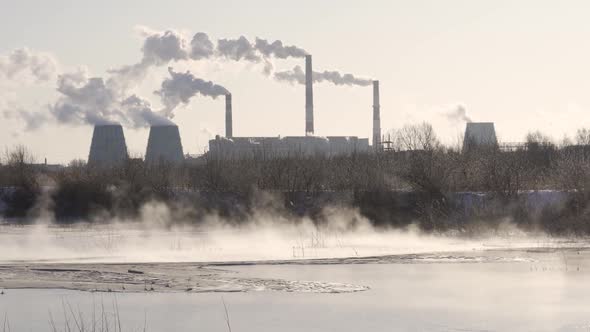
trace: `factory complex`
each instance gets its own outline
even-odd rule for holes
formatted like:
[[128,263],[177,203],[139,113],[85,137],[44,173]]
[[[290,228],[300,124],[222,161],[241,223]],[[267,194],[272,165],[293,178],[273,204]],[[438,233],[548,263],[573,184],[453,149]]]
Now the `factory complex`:
[[[232,95],[228,93],[225,97],[225,136],[218,135],[209,142],[208,156],[218,159],[235,159],[257,157],[278,157],[319,155],[332,156],[383,151],[386,142],[382,142],[380,114],[380,92],[379,81],[372,81],[373,93],[373,128],[371,146],[368,138],[362,138],[354,136],[314,136],[314,108],[312,55],[305,55],[305,132],[303,136],[267,137],[239,137],[233,135],[233,122]],[[90,165],[111,166],[122,162],[128,158],[127,150],[122,126],[118,124],[95,125],[88,161]],[[185,160],[178,125],[151,125],[145,156],[145,164],[153,164],[161,162],[180,163]],[[473,145],[496,145],[497,141],[493,123],[468,123],[466,128],[464,148]]]
[[[306,55],[305,82],[305,134],[301,136],[271,137],[237,137],[233,135],[232,104],[232,95],[228,93],[225,97],[225,137],[218,135],[213,139],[209,141],[209,150],[206,154],[219,159],[231,159],[261,156],[324,155],[349,155],[353,153],[364,153],[379,149],[381,140],[379,94],[379,81],[373,81],[373,147],[369,142],[369,138],[361,138],[354,136],[330,136],[326,137],[314,136],[313,76],[311,55]],[[89,165],[96,165],[109,166],[117,164],[127,159],[127,150],[122,126],[118,124],[95,125],[88,161]],[[176,163],[184,161],[183,150],[178,127],[174,125],[155,125],[150,128],[149,137],[145,157],[145,163],[152,164],[162,161]]]

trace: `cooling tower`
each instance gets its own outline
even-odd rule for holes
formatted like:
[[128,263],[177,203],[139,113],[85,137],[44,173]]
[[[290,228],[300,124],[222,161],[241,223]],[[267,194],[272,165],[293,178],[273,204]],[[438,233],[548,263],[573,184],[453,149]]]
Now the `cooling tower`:
[[152,126],[150,130],[145,158],[145,162],[148,164],[154,164],[164,162],[178,163],[184,161],[182,146],[180,138],[178,126],[174,125],[161,125],[157,126]]
[[497,139],[493,122],[467,122],[466,129],[464,137],[463,148],[464,152],[474,148],[491,147],[498,147]]
[[233,130],[232,109],[232,95],[230,94],[226,94],[225,97],[225,106],[226,110],[225,115],[225,123],[226,137],[230,139],[233,135]]
[[88,165],[110,167],[123,163],[128,157],[125,139],[122,126],[117,124],[111,124],[109,125],[96,125],[94,128],[88,161]]
[[373,81],[373,145],[375,150],[379,150],[381,145],[381,137],[380,116],[380,106],[379,85],[379,81]]
[[306,114],[305,131],[306,135],[313,135],[314,131],[313,105],[313,78],[312,63],[312,59],[311,55],[306,55],[305,59],[306,59],[305,85],[306,101]]

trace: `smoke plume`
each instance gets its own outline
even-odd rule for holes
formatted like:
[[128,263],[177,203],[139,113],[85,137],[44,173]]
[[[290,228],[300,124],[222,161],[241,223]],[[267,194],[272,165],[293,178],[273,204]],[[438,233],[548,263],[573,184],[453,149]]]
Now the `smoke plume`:
[[215,42],[204,32],[199,32],[194,35],[191,40],[180,32],[174,30],[158,31],[146,27],[140,26],[136,28],[143,40],[142,58],[139,63],[112,70],[111,73],[119,75],[122,88],[127,88],[144,79],[147,73],[151,67],[168,65],[173,62],[182,61],[196,61],[216,58],[264,64],[264,73],[270,75],[273,70],[272,59],[302,58],[308,53],[304,50],[295,46],[284,45],[282,41],[276,40],[272,42],[259,38],[253,43],[243,36],[232,39],[220,39]]
[[224,58],[236,61],[246,61],[254,63],[264,63],[264,69],[263,71],[265,75],[270,75],[273,70],[273,65],[268,56],[266,57],[261,54],[254,44],[251,43],[248,39],[241,35],[238,39],[222,39],[218,40],[217,51],[217,55]]
[[132,95],[121,102],[127,116],[127,122],[131,124],[134,127],[144,127],[147,125],[152,126],[173,125],[175,124],[163,115],[153,111],[149,102],[135,95]]
[[13,80],[18,78],[27,79],[38,82],[48,82],[55,78],[57,71],[57,62],[53,56],[45,53],[32,51],[27,48],[14,49],[10,54],[6,55],[0,56],[0,79],[6,79]]
[[263,56],[267,57],[271,57],[273,56],[280,59],[295,58],[304,58],[307,53],[306,51],[302,49],[295,46],[284,46],[281,40],[277,40],[271,43],[264,39],[256,38],[255,47]]
[[[335,85],[362,86],[368,86],[372,84],[372,80],[370,79],[358,78],[351,74],[342,74],[336,71],[329,71],[317,72],[313,71],[313,81],[319,83],[326,81]],[[301,66],[295,66],[292,70],[279,72],[275,73],[274,77],[279,81],[282,81],[292,83],[305,84],[305,73]]]
[[467,113],[466,109],[463,105],[459,104],[460,105],[457,105],[450,111],[445,114],[448,120],[452,122],[472,122],[471,118],[467,115]]
[[5,106],[0,106],[0,109],[4,109],[2,112],[3,117],[7,119],[18,119],[24,122],[25,125],[24,128],[27,131],[34,130],[39,128],[49,120],[47,114],[38,112],[29,111],[25,109],[20,107],[16,107],[15,109],[5,109]]
[[261,55],[258,53],[256,49],[244,36],[241,36],[237,39],[221,39],[218,41],[218,45],[217,49],[220,55],[228,58],[232,60],[238,61],[245,60],[253,62],[260,62],[262,59]]
[[123,123],[135,127],[143,127],[156,124],[169,123],[167,119],[153,111],[149,102],[140,98],[135,95],[129,96],[124,95],[110,84],[100,77],[88,77],[86,73],[81,71],[59,75],[57,91],[62,95],[55,103],[49,107],[50,112],[56,121],[63,124],[89,124],[93,125],[104,124]]
[[141,37],[144,38],[142,49],[142,58],[140,62],[132,65],[127,65],[120,68],[111,70],[110,73],[116,76],[113,80],[113,84],[117,83],[119,89],[125,90],[142,81],[151,67],[166,65],[170,62],[184,60],[188,59],[191,52],[188,41],[182,33],[173,30],[159,31],[152,30],[146,27],[140,26],[136,28]]
[[191,42],[191,51],[190,55],[192,60],[197,60],[210,58],[214,54],[215,48],[214,44],[210,39],[208,35],[202,32],[197,32],[194,36]]
[[196,77],[189,71],[184,73],[176,72],[170,67],[168,69],[171,77],[163,81],[160,90],[154,92],[161,97],[162,102],[165,106],[164,113],[171,118],[173,110],[181,103],[187,104],[194,95],[199,94],[208,97],[216,98],[228,94],[228,90],[222,86]]
[[[142,40],[141,57],[139,62],[110,70],[107,77],[90,77],[84,71],[59,73],[56,61],[48,54],[31,51],[25,48],[15,50],[8,55],[0,56],[0,80],[13,81],[17,78],[26,77],[34,81],[48,82],[57,81],[58,98],[44,112],[31,112],[14,107],[1,110],[5,116],[18,117],[22,119],[28,129],[36,129],[49,119],[65,124],[92,124],[125,123],[134,127],[138,127],[169,122],[165,117],[172,117],[174,109],[181,103],[187,104],[192,96],[198,94],[214,98],[229,93],[225,87],[193,76],[190,72],[178,73],[169,68],[171,77],[163,81],[160,89],[156,91],[165,107],[161,114],[153,111],[149,102],[132,93],[134,88],[143,81],[150,69],[181,61],[194,61],[212,59],[222,59],[264,64],[264,73],[270,76],[273,71],[273,59],[303,58],[307,53],[304,49],[291,45],[286,45],[280,40],[269,41],[258,37],[252,42],[243,36],[232,39],[221,39],[214,41],[204,32],[199,32],[188,38],[182,32],[170,29],[159,32],[142,26],[136,28]],[[326,81],[338,85],[355,85],[366,86],[371,84],[371,80],[358,78],[350,74],[341,74],[335,71],[314,72],[314,82]],[[274,75],[277,80],[304,84],[305,76],[301,67],[297,66],[291,71],[279,72]]]

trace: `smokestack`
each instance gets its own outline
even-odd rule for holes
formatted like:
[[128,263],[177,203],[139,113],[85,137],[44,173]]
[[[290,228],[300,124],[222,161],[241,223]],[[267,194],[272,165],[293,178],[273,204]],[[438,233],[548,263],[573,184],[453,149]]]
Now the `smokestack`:
[[306,135],[313,135],[314,133],[313,105],[313,78],[312,63],[312,59],[311,55],[306,55],[305,59],[306,59],[305,87],[306,99],[306,114],[305,131]]
[[179,132],[178,126],[174,125],[162,125],[158,126],[154,126],[150,127],[150,130],[145,158],[146,164],[156,164],[161,162],[178,163],[184,160],[183,152]]
[[376,150],[380,150],[381,137],[380,114],[380,106],[379,85],[379,81],[373,81],[373,145]]
[[226,134],[225,136],[230,139],[233,135],[233,130],[232,109],[232,95],[229,93],[225,95],[225,109],[226,107],[225,116],[225,126]]
[[122,126],[117,124],[111,124],[109,125],[96,125],[94,128],[88,161],[89,165],[106,167],[115,166],[124,162],[128,157],[124,134],[123,131]]

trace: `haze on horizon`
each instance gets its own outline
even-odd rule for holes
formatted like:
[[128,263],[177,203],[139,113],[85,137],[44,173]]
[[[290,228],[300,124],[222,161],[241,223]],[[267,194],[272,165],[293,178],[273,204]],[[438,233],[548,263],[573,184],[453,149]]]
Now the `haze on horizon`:
[[[585,42],[590,31],[590,4],[580,1],[471,1],[465,0],[373,1],[361,3],[349,0],[334,2],[301,1],[287,4],[259,0],[247,2],[168,1],[163,3],[136,1],[105,1],[95,4],[70,1],[33,1],[5,2],[0,17],[0,58],[19,48],[50,54],[59,73],[72,72],[83,66],[90,76],[108,76],[108,70],[134,64],[141,60],[142,40],[135,31],[138,25],[158,31],[173,29],[190,37],[198,31],[206,32],[213,39],[246,37],[251,41],[258,37],[301,47],[314,56],[314,70],[338,70],[381,81],[381,119],[384,132],[407,123],[430,122],[445,143],[455,143],[464,128],[464,118],[448,116],[460,104],[473,121],[494,121],[501,141],[521,141],[529,130],[541,130],[557,140],[590,123],[584,116],[590,105],[590,67],[586,65],[590,56],[590,47]],[[262,64],[211,59],[198,61],[180,61],[172,64],[174,72],[191,72],[197,77],[217,83],[231,91],[234,105],[234,135],[240,136],[302,135],[304,130],[304,86],[282,83],[264,76]],[[23,122],[10,114],[23,110],[43,113],[59,96],[54,78],[43,81],[0,76],[0,150],[24,143],[40,159],[47,157],[50,162],[66,163],[75,158],[87,159],[92,129],[90,125],[69,125],[41,122],[39,129],[25,130]],[[316,135],[371,136],[371,89],[367,87],[341,86],[321,83],[314,86]],[[203,151],[210,137],[223,133],[223,100],[197,96],[177,109],[173,121],[179,125],[185,152],[198,153]],[[133,92],[145,99],[157,110],[164,106],[155,92],[169,75],[166,65],[149,70],[146,78]],[[125,128],[129,151],[134,155],[144,154],[149,130]],[[304,63],[300,58],[273,60],[275,71],[289,70]]]

